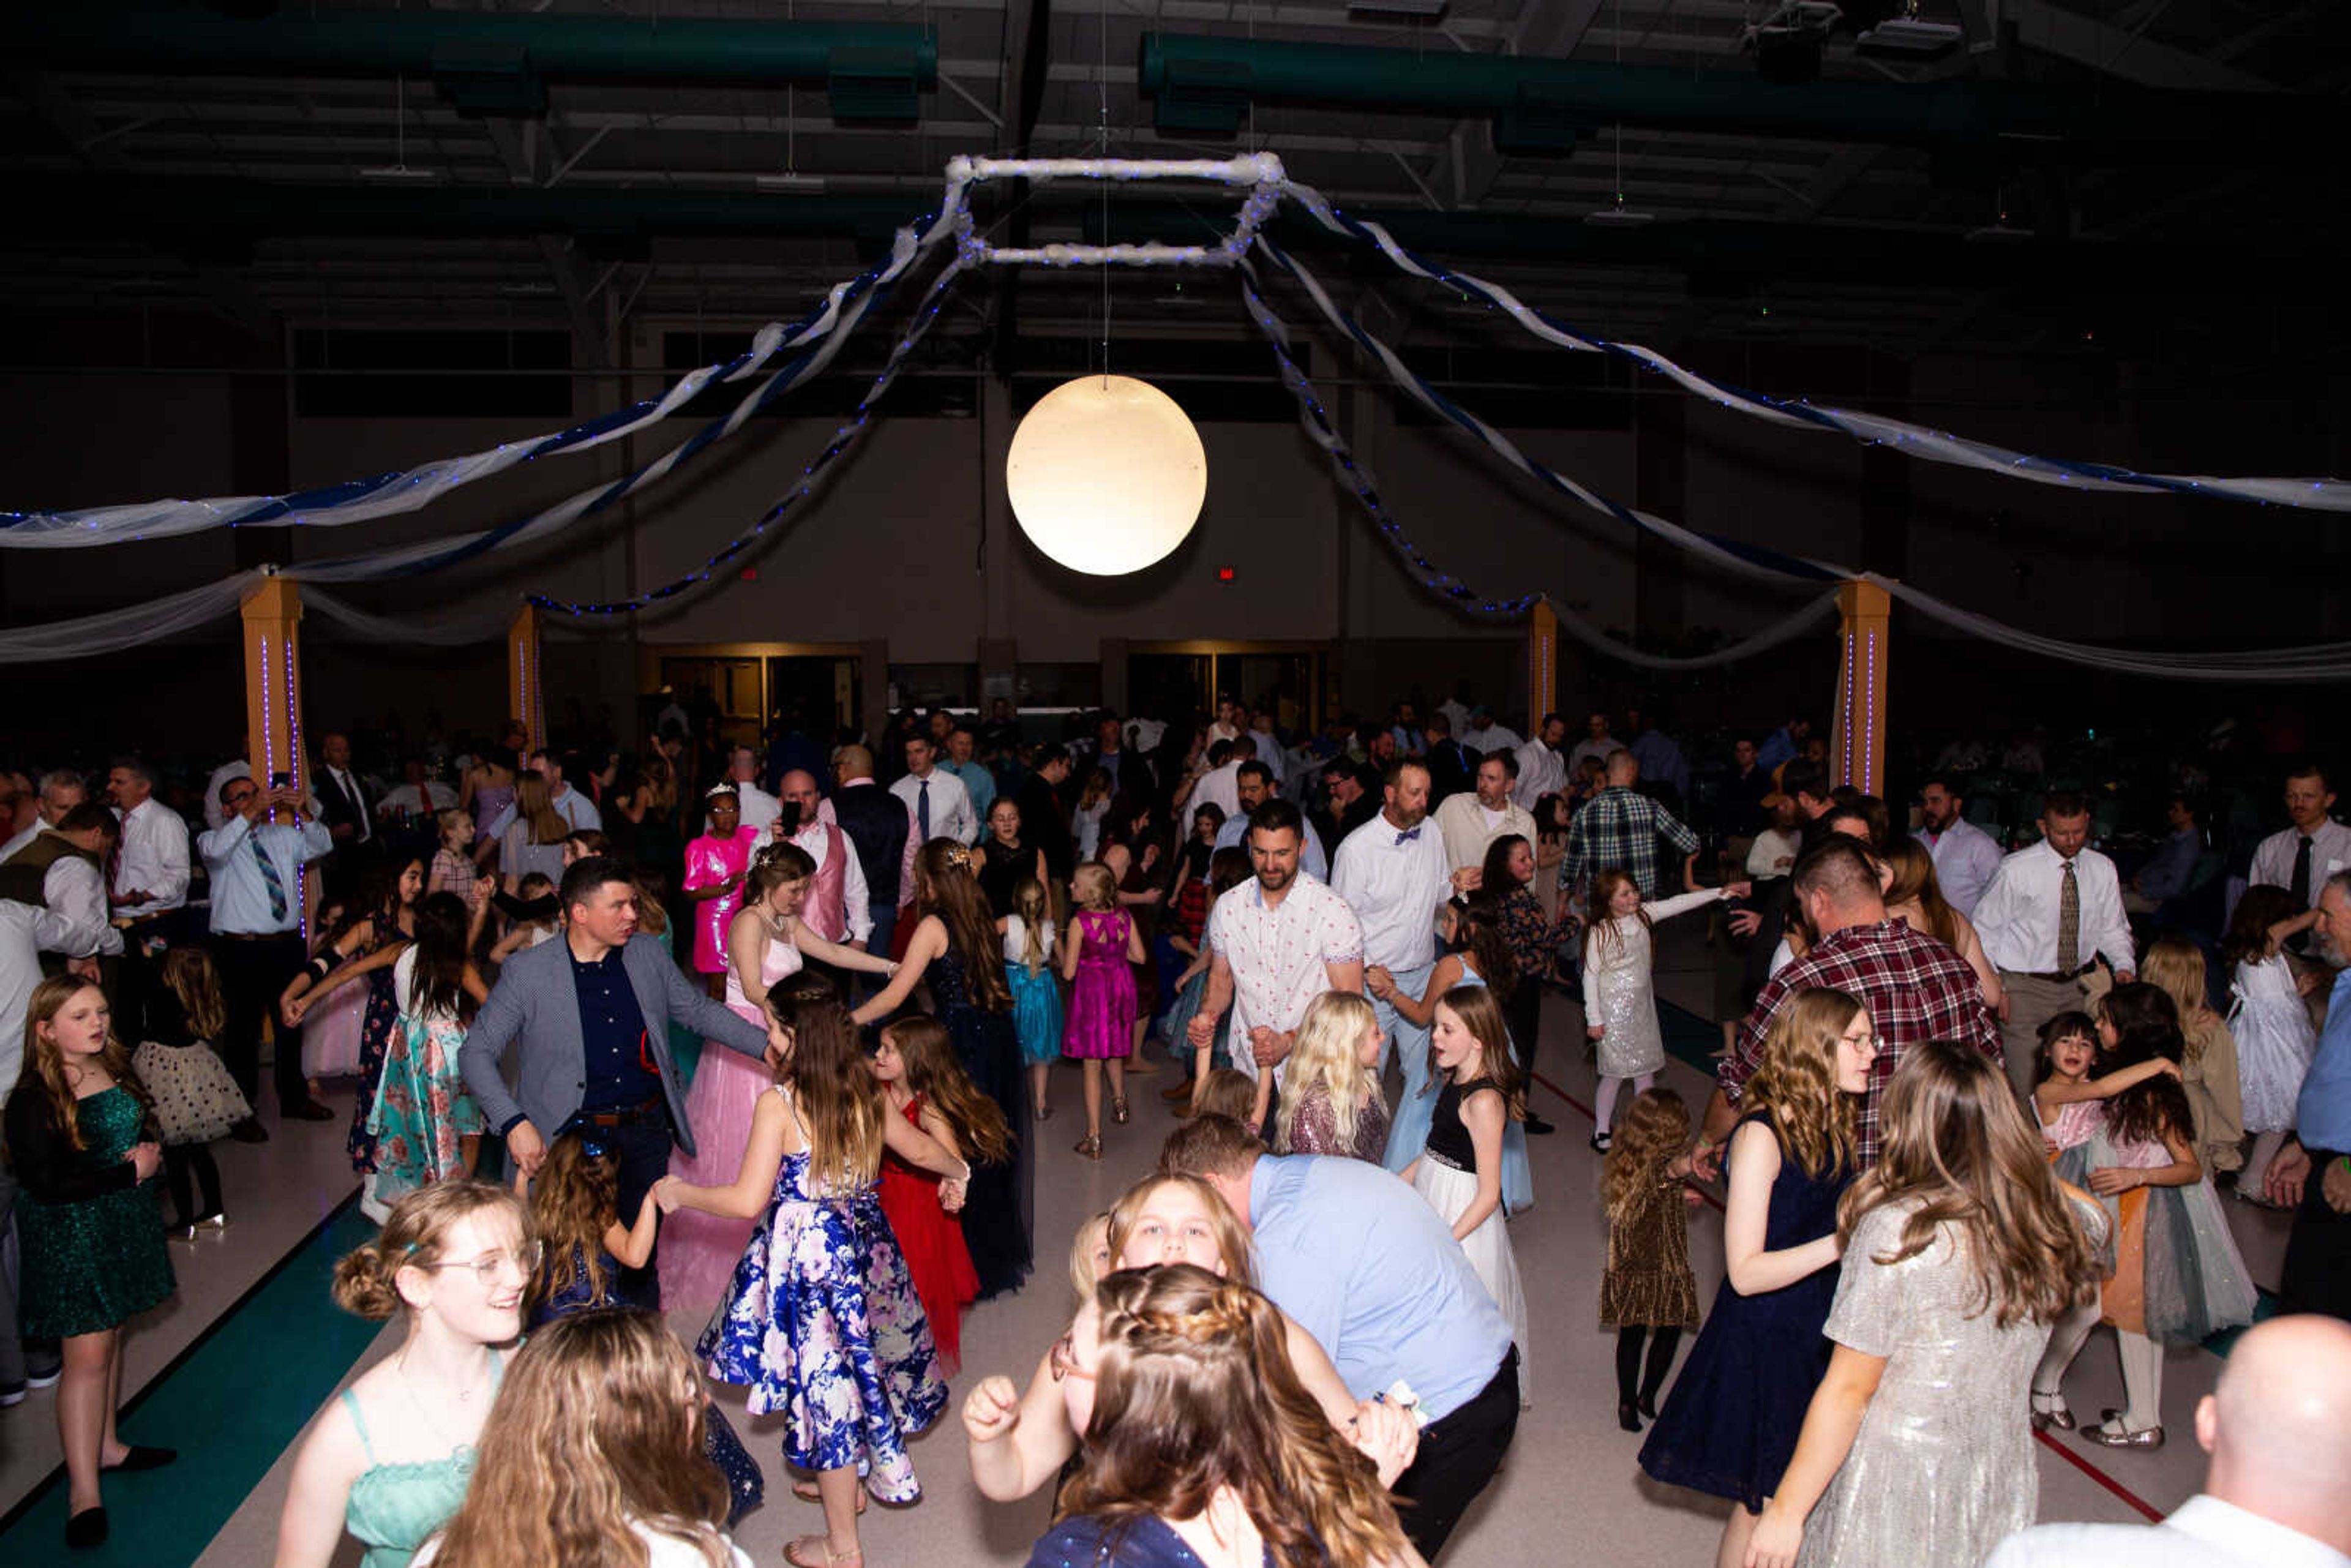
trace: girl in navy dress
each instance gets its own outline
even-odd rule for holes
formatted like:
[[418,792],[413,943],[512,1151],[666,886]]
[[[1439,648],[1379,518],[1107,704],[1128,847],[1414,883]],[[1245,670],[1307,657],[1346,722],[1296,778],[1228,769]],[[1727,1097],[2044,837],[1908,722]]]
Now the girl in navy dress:
[[782,1414],[785,1459],[815,1474],[826,1529],[789,1543],[786,1560],[807,1568],[859,1560],[859,1483],[886,1503],[911,1503],[921,1496],[905,1438],[930,1427],[946,1403],[932,1334],[877,1194],[883,1150],[943,1176],[938,1201],[949,1211],[960,1207],[970,1167],[888,1107],[846,1009],[822,982],[805,982],[769,1000],[791,1043],[773,1090],[759,1099],[739,1175],[731,1187],[699,1187],[665,1176],[654,1190],[664,1213],[682,1207],[760,1220],[697,1353],[713,1378],[748,1386],[751,1415]]
[[1744,1100],[1749,1111],[1729,1141],[1725,1226],[1726,1279],[1695,1344],[1640,1452],[1641,1468],[1656,1479],[1733,1500],[1718,1552],[1717,1568],[1741,1568],[1761,1512],[1792,1458],[1808,1406],[1827,1367],[1831,1347],[1823,1333],[1838,1281],[1837,1202],[1852,1177],[1857,1108],[1876,1051],[1872,1019],[1858,999],[1823,988],[1801,992],[1775,1020]]

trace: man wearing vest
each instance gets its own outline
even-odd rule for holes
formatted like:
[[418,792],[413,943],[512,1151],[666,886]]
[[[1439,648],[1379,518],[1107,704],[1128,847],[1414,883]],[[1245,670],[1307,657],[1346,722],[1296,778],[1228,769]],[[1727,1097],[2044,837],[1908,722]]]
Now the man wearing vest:
[[876,785],[872,754],[862,746],[842,747],[833,763],[838,789],[832,802],[839,827],[853,850],[866,889],[866,925],[862,937],[869,952],[886,952],[899,906],[912,895],[912,857],[918,847],[914,839],[912,814],[903,800]]
[[[871,899],[863,870],[848,838],[820,795],[812,774],[797,769],[787,772],[779,781],[780,814],[773,829],[777,840],[799,847],[815,862],[816,871],[804,897],[799,917],[809,929],[831,943],[864,946],[872,927]],[[835,975],[836,983],[845,982],[846,975]]]
[[[32,839],[0,865],[0,897],[50,910],[72,924],[74,935],[55,958],[44,956],[44,969],[56,974],[70,960],[84,969],[84,960],[118,959],[123,949],[121,933],[110,923],[103,869],[120,831],[110,810],[98,802],[84,801],[68,808],[55,823],[40,827]],[[108,962],[106,978],[112,979],[113,963]]]

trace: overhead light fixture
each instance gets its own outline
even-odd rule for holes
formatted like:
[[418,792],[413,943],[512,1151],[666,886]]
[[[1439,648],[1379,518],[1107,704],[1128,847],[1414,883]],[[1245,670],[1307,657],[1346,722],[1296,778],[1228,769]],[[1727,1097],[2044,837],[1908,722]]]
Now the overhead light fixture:
[[357,177],[363,182],[395,184],[436,184],[444,182],[446,176],[444,172],[437,169],[413,168],[401,162],[391,165],[365,167],[357,170]]
[[1628,210],[1620,205],[1616,207],[1596,210],[1584,215],[1582,221],[1587,226],[1626,229],[1642,227],[1655,222],[1655,214],[1647,212]]
[[1781,83],[1806,82],[1818,78],[1824,48],[1831,31],[1843,16],[1841,8],[1828,0],[1787,0],[1762,21],[1746,27],[1741,36],[1742,47],[1755,57],[1758,71],[1765,79]]
[[1958,47],[1964,39],[1963,30],[1956,24],[1922,20],[1914,16],[1892,17],[1857,34],[1855,47],[1865,53],[1904,56],[1914,58],[1930,58]]
[[1360,13],[1431,17],[1440,16],[1446,8],[1447,0],[1348,0],[1347,8],[1351,13]]
[[823,177],[792,172],[760,174],[755,177],[755,185],[759,191],[769,193],[812,195],[822,194],[827,187]]
[[1044,554],[1071,570],[1096,576],[1120,576],[1150,568],[1177,549],[1194,527],[1205,499],[1207,465],[1204,447],[1192,423],[1174,399],[1144,382],[1120,375],[1091,373],[1058,385],[1029,410],[1014,431],[1005,465],[1008,497],[1020,529]]

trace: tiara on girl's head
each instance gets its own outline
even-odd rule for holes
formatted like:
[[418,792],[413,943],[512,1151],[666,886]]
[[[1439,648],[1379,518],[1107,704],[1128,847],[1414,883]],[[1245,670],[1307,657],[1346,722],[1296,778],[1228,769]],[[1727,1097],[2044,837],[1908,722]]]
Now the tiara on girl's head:
[[739,799],[739,792],[736,783],[726,780],[723,780],[705,790],[705,800],[723,795]]
[[958,844],[951,847],[944,857],[947,866],[956,869],[969,869],[972,858],[968,847]]

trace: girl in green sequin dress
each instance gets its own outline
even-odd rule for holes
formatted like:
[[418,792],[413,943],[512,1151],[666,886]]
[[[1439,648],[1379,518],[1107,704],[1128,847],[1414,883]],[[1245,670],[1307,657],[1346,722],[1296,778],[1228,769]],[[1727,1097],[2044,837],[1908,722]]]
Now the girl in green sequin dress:
[[6,1142],[23,1194],[16,1211],[22,1257],[21,1333],[63,1340],[63,1372],[56,1406],[69,1481],[68,1544],[94,1547],[107,1537],[99,1472],[152,1469],[175,1458],[172,1450],[125,1445],[117,1435],[113,1392],[119,1385],[122,1323],[170,1297],[175,1285],[163,1239],[156,1180],[162,1165],[162,1147],[146,1095],[111,1030],[108,1003],[96,983],[70,974],[41,981],[27,1008],[22,1077],[6,1102]]

